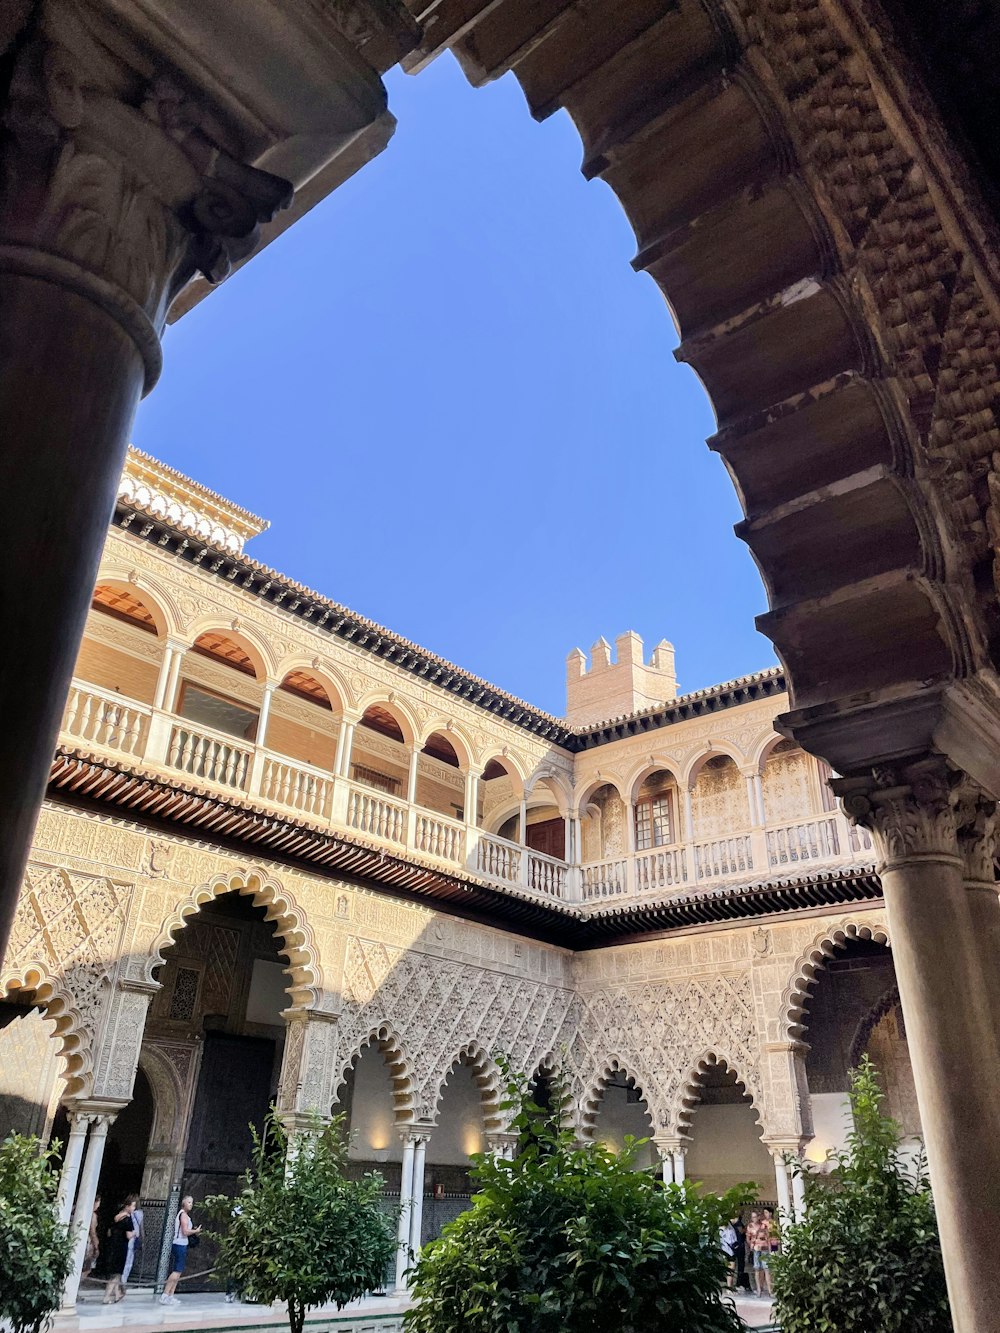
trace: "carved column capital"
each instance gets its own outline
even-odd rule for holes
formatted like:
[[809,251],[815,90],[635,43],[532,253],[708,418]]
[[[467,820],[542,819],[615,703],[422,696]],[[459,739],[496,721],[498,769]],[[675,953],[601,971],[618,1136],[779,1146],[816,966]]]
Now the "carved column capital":
[[198,271],[217,282],[257,243],[259,225],[292,201],[289,182],[240,163],[215,119],[162,70],[135,69],[90,31],[83,10],[60,0],[34,0],[16,7],[16,16],[0,25],[0,54],[11,60],[11,80],[0,107],[0,271],[52,282],[99,306],[129,334],[143,358],[147,392],[160,371],[159,337],[172,296]]
[[852,823],[863,826],[871,832],[877,850],[880,870],[919,857],[959,858],[957,776],[942,759],[932,757],[896,766],[879,766],[867,777],[835,779],[831,785],[841,800],[843,810]]
[[1000,815],[997,801],[985,793],[973,782],[967,781],[958,788],[957,808],[959,849],[963,862],[963,877],[968,885],[979,885],[996,893],[998,889],[996,870],[997,855],[1000,850]]

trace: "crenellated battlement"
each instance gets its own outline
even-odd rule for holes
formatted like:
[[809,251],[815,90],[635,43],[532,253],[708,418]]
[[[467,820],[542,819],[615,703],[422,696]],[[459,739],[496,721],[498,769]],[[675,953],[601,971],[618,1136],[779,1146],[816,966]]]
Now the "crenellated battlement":
[[672,700],[678,696],[673,645],[664,638],[654,649],[648,665],[644,659],[643,639],[633,631],[626,631],[615,640],[616,660],[612,661],[611,645],[602,635],[592,647],[589,670],[585,653],[576,647],[567,656],[567,699],[566,720],[572,725],[584,725],[636,712],[644,708]]

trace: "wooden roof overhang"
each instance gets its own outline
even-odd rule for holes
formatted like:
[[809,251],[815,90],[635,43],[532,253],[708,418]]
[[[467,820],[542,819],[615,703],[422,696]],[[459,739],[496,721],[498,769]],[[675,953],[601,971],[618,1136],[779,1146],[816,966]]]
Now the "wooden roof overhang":
[[276,816],[254,809],[238,797],[216,796],[68,747],[59,747],[53,762],[48,799],[139,820],[150,828],[199,839],[245,855],[248,851],[362,888],[420,902],[442,911],[572,950],[583,950],[638,940],[669,931],[767,917],[856,902],[877,903],[882,889],[872,868],[859,867],[723,889],[682,894],[661,902],[634,903],[588,911],[576,906],[540,901],[514,889],[499,890],[474,875],[450,873],[347,835],[317,828],[290,816]]

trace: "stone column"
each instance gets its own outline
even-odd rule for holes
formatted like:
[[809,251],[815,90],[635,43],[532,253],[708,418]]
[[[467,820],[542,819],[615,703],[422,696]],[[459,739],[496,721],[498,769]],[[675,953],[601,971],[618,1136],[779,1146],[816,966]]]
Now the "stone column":
[[670,1184],[674,1182],[674,1153],[677,1148],[676,1140],[666,1140],[654,1138],[654,1144],[661,1159],[662,1177],[664,1184]]
[[989,1253],[1000,1228],[1000,1063],[996,1027],[982,997],[990,992],[989,971],[997,966],[997,956],[988,954],[989,943],[978,936],[965,883],[956,810],[960,803],[961,776],[949,771],[942,760],[934,757],[876,771],[871,778],[839,779],[833,784],[851,818],[871,829],[889,920],[891,942],[928,1158],[956,1333],[976,1333],[995,1324],[994,1280],[981,1255]]
[[693,799],[692,790],[689,786],[685,786],[683,792],[684,840],[689,843],[693,843],[695,838],[693,815]]
[[168,683],[170,677],[175,653],[173,642],[169,637],[165,643],[153,699],[153,709],[163,709]]
[[409,1243],[415,1259],[419,1257],[421,1246],[422,1218],[425,1174],[425,1159],[427,1136],[417,1136],[415,1143],[413,1165],[412,1201],[410,1217],[410,1230]]
[[61,1172],[57,1203],[57,1213],[59,1221],[65,1225],[69,1223],[76,1193],[85,1141],[89,1124],[89,1117],[78,1112],[70,1111],[68,1117],[70,1128]]
[[0,661],[0,702],[4,715],[4,762],[0,767],[0,956],[5,947],[113,506],[136,403],[155,384],[160,368],[159,337],[169,304],[179,287],[199,269],[214,280],[225,276],[234,253],[245,254],[257,243],[258,224],[291,200],[288,183],[238,163],[202,129],[202,110],[159,75],[162,65],[150,49],[144,75],[125,65],[128,37],[117,48],[91,35],[87,13],[50,2],[5,6],[0,45],[10,69],[0,99],[3,132],[0,171],[0,367],[0,529],[15,562],[7,576],[20,593],[6,597]]
[[685,1162],[686,1148],[678,1148],[673,1153],[673,1176],[674,1182],[679,1184],[684,1182],[685,1178]]
[[63,1293],[63,1309],[74,1310],[82,1272],[90,1223],[97,1194],[100,1173],[108,1130],[115,1117],[113,1113],[86,1113],[91,1123],[91,1127],[84,1164],[71,1226],[74,1238],[71,1267]]
[[1000,1033],[1000,899],[995,868],[1000,831],[997,803],[971,786],[962,792],[958,807],[959,829],[959,847],[963,863],[963,877],[973,929],[982,956],[985,985],[983,1001],[989,1011],[995,1032]]
[[413,1171],[415,1148],[413,1136],[407,1135],[404,1140],[400,1193],[400,1211],[397,1234],[398,1246],[397,1250],[394,1287],[397,1292],[404,1292],[406,1287],[405,1276],[409,1260],[411,1216],[413,1203]]
[[792,1204],[795,1220],[799,1222],[803,1221],[806,1214],[805,1181],[801,1169],[792,1171],[791,1178]]
[[780,1149],[771,1153],[774,1163],[779,1221],[785,1221],[792,1216],[792,1206],[788,1171],[785,1160],[785,1149]]
[[262,702],[258,718],[257,731],[248,787],[250,794],[260,794],[264,776],[265,752],[269,719],[274,691],[278,688],[278,682],[267,681],[263,689]]

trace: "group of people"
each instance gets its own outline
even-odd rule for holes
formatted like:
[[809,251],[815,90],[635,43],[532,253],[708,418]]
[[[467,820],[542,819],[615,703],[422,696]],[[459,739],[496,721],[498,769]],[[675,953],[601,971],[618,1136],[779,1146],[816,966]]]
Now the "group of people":
[[[144,1214],[139,1205],[139,1196],[131,1193],[120,1205],[108,1230],[108,1277],[103,1303],[108,1304],[119,1302],[124,1298],[128,1281],[144,1242]],[[83,1279],[88,1278],[96,1263],[100,1250],[99,1223],[101,1200],[99,1194],[95,1200],[89,1227],[82,1274]]]
[[770,1265],[772,1256],[780,1247],[779,1233],[772,1209],[751,1210],[746,1226],[738,1214],[720,1229],[720,1244],[727,1261],[727,1285],[729,1289],[749,1288],[752,1295],[770,1298],[772,1294]]

